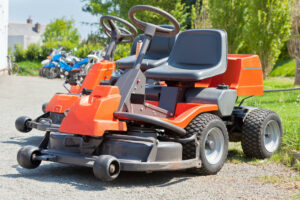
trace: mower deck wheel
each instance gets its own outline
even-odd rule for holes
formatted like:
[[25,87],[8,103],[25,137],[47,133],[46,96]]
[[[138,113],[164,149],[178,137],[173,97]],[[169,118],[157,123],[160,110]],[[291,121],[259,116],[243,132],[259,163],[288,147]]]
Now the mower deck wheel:
[[103,181],[111,181],[117,178],[120,172],[120,165],[119,161],[115,157],[108,155],[100,155],[96,160],[94,163],[93,168],[94,176]]
[[[204,175],[209,175],[216,174],[222,167],[227,157],[228,151],[228,146],[229,138],[228,134],[227,129],[224,123],[218,116],[208,113],[203,113],[194,118],[186,128],[187,132],[187,137],[189,137],[196,134],[200,148],[200,152],[199,152],[201,163],[201,168],[194,168],[188,171],[194,173]],[[196,146],[195,142],[190,142],[183,145],[183,159],[191,159],[196,157]]]
[[48,104],[49,103],[45,103],[42,105],[42,109],[43,113],[44,113],[48,112],[46,110],[46,108]]
[[15,122],[15,126],[18,131],[25,133],[29,132],[33,129],[27,126],[27,122],[32,120],[32,119],[26,116],[22,116],[18,118],[17,119]]
[[279,149],[282,139],[283,134],[281,121],[278,115],[274,112],[269,110],[261,109],[255,109],[250,112],[246,117],[242,129],[242,140],[241,142],[244,153],[247,157],[250,157],[262,159],[271,157],[275,151]]
[[22,148],[18,151],[17,158],[17,160],[20,166],[27,169],[32,169],[36,168],[41,164],[41,160],[34,160],[34,157],[41,154],[39,149],[35,147],[31,146],[26,146]]

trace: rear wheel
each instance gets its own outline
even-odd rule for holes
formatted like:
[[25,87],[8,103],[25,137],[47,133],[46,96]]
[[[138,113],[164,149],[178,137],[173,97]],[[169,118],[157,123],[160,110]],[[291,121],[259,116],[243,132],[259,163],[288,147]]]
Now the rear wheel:
[[[201,167],[191,169],[190,172],[205,175],[209,175],[216,174],[222,167],[227,157],[228,149],[228,133],[226,127],[224,123],[218,116],[208,113],[204,113],[199,115],[191,121],[189,125],[186,127],[187,133],[187,137],[189,137],[196,134],[198,142],[200,146],[199,148],[200,150],[199,154],[201,162]],[[183,145],[183,160],[196,158],[196,152],[197,150],[195,142],[190,142]]]
[[12,63],[11,68],[10,67],[8,71],[9,75],[16,75],[18,73],[19,69],[18,65],[16,63]]
[[247,157],[252,157],[262,159],[271,157],[279,148],[281,143],[283,131],[282,130],[282,126],[281,121],[278,115],[274,112],[269,110],[259,109],[255,109],[250,112],[246,117],[242,129],[242,147],[244,152]]
[[15,63],[14,62],[12,69],[12,74],[17,75],[17,74],[19,70],[19,68],[17,64]]

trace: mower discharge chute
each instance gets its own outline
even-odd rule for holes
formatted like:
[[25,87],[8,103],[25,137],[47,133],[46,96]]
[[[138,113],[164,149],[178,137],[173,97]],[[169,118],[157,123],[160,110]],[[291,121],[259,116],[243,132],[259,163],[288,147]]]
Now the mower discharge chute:
[[[80,96],[73,104],[56,130],[47,130],[45,137],[38,148],[27,146],[18,151],[18,163],[25,168],[37,168],[42,160],[92,167],[96,177],[105,181],[111,181],[118,177],[120,171],[161,171],[186,169],[194,173],[208,175],[217,173],[222,167],[227,157],[229,141],[241,141],[243,149],[246,155],[251,157],[264,158],[270,157],[280,146],[282,134],[281,122],[277,114],[271,111],[250,107],[234,106],[238,96],[251,96],[263,94],[263,81],[261,65],[257,55],[227,55],[227,35],[224,30],[212,29],[194,29],[178,33],[180,29],[179,25],[175,18],[168,13],[157,8],[143,5],[130,8],[129,16],[133,24],[144,32],[143,44],[134,66],[121,76],[114,85],[102,84],[94,87],[90,94]],[[143,74],[140,67],[153,36],[166,37],[172,37],[178,34],[177,38],[167,61],[156,67],[147,70]],[[165,17],[173,24],[174,28],[170,29],[144,22],[138,19],[133,15],[139,11],[150,11]],[[166,83],[149,89],[146,83],[146,78]]]

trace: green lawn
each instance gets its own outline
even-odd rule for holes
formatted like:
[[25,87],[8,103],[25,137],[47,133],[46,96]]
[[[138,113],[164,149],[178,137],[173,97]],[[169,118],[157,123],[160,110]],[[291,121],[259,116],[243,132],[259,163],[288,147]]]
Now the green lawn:
[[18,75],[29,76],[37,76],[39,75],[39,71],[41,67],[41,62],[39,61],[21,61],[23,62],[18,62],[17,65],[19,66],[19,70]]
[[[286,164],[291,165],[293,153],[300,153],[300,90],[296,91],[266,93],[262,96],[253,97],[245,101],[243,105],[246,106],[251,106],[268,109],[272,110],[278,113],[281,118],[283,125],[284,130],[281,151],[275,155],[273,157],[271,160],[280,161]],[[265,90],[266,89],[293,88],[293,80],[288,78],[270,78],[264,81]],[[241,159],[241,155],[242,155],[240,146],[232,143],[232,150],[234,155],[237,159]],[[299,159],[293,167],[300,169],[300,164]]]
[[278,76],[285,77],[294,77],[295,73],[295,66],[296,64],[294,59],[289,59],[287,60],[281,61],[276,64],[273,69],[271,73],[270,74],[271,77],[280,77]]

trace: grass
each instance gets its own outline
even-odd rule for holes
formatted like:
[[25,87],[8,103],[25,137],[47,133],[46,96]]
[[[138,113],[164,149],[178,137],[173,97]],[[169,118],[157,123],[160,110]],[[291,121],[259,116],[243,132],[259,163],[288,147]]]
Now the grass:
[[[293,160],[293,154],[300,154],[300,91],[275,92],[266,93],[262,96],[256,96],[249,99],[244,102],[243,106],[251,106],[273,110],[280,115],[283,125],[283,130],[284,130],[282,143],[281,150],[272,157],[270,161],[280,162],[292,167],[300,171],[300,160]],[[245,158],[242,152],[241,146],[238,142],[237,144],[230,144],[229,161],[234,163],[241,162],[253,162],[251,163],[268,162],[266,161],[261,161],[253,159],[249,159]],[[270,78],[264,81],[264,89],[271,89],[290,88],[294,87],[292,79],[284,78]]]
[[265,185],[266,184],[271,184],[278,188],[283,188],[288,190],[293,191],[294,194],[293,195],[289,197],[287,195],[287,199],[299,199],[300,195],[299,191],[300,185],[300,176],[298,175],[294,176],[284,175],[273,175],[271,176],[262,176],[256,177],[251,179],[253,182]]
[[[300,176],[291,177],[278,175],[274,175],[272,176],[262,176],[253,178],[253,180],[257,181],[263,184],[269,184],[267,183],[278,184],[287,183],[291,181],[295,183],[297,186],[297,188],[300,182]],[[286,186],[288,186],[287,184]]]
[[281,61],[276,64],[273,69],[271,73],[270,74],[271,77],[294,77],[295,75],[295,66],[296,64],[294,59],[289,59],[287,60]]
[[18,75],[27,76],[37,76],[39,75],[39,71],[41,67],[41,65],[40,61],[21,61],[23,62],[18,62],[17,65],[19,66],[19,70]]

